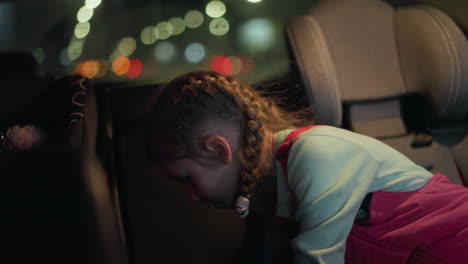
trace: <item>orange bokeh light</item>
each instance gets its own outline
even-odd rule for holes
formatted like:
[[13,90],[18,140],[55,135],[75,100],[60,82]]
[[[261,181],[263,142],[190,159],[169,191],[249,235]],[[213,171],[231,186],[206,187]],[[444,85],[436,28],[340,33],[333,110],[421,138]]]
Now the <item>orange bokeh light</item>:
[[130,67],[130,61],[128,57],[124,56],[117,56],[112,63],[112,69],[115,74],[120,76],[125,74],[129,71]]
[[99,61],[95,60],[84,60],[86,61],[82,61],[77,64],[75,69],[76,73],[90,79],[96,76],[100,73],[100,65]]

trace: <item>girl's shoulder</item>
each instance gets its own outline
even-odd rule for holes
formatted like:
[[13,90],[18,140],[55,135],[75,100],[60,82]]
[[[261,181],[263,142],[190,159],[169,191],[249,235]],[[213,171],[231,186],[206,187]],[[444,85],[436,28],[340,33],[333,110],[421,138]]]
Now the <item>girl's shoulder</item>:
[[306,142],[316,142],[322,145],[330,147],[341,147],[345,146],[362,150],[372,153],[374,149],[379,148],[386,148],[387,146],[383,143],[373,138],[360,134],[344,129],[336,127],[323,125],[316,125],[298,135],[295,139],[293,143]]

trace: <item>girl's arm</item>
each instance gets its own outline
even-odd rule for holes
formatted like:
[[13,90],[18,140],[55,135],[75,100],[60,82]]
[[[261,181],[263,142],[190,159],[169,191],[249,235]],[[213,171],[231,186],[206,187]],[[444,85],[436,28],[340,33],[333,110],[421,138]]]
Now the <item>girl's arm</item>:
[[296,255],[295,259],[297,264],[314,263],[330,263],[335,264],[344,263],[346,240],[351,229],[356,215],[362,201],[376,177],[379,165],[375,158],[365,149],[359,145],[337,137],[320,135],[306,135],[298,140],[291,150],[288,162],[288,182],[297,201],[296,218],[300,224],[300,233],[293,241],[293,249]]

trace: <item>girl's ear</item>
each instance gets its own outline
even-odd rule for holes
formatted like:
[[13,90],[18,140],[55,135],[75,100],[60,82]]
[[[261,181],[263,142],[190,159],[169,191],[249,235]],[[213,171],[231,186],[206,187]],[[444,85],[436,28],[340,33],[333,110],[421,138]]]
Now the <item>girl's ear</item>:
[[232,149],[228,141],[224,137],[220,136],[208,136],[205,140],[205,150],[208,151],[208,152],[210,156],[215,158],[215,159],[223,161],[225,163],[231,163],[232,161]]

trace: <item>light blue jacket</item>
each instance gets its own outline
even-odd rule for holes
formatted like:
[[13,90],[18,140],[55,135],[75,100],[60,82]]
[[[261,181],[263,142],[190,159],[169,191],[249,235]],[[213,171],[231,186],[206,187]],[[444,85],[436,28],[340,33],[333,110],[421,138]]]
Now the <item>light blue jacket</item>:
[[[380,190],[392,192],[402,192],[416,190],[425,185],[432,178],[432,173],[415,164],[399,152],[378,140],[342,129],[328,126],[316,126],[299,135],[290,151],[288,162],[288,178],[284,176],[282,166],[277,162],[278,204],[276,215],[288,218],[295,217],[300,225],[300,234],[292,241],[296,264],[316,263],[339,264],[344,262],[346,240],[362,201],[368,192]],[[276,134],[276,147],[280,145],[291,130],[284,130]],[[293,196],[297,201],[297,210],[293,211]]]

